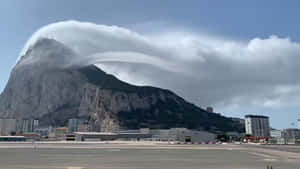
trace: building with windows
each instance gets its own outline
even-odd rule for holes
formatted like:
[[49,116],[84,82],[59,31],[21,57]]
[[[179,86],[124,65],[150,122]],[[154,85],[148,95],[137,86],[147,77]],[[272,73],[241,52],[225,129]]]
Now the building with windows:
[[90,124],[88,120],[84,119],[73,118],[68,120],[68,133],[81,132],[90,132],[94,131],[94,126]]
[[23,119],[22,126],[22,133],[31,133],[35,132],[35,128],[36,130],[39,126],[39,120],[35,119]]
[[245,118],[245,122],[246,134],[251,136],[254,137],[259,138],[257,137],[264,138],[269,138],[270,136],[270,132],[269,117],[265,116],[257,115],[246,115]]
[[95,141],[116,140],[137,141],[141,140],[156,141],[167,141],[188,142],[208,142],[212,141],[212,142],[216,140],[216,136],[215,134],[203,131],[197,131],[191,130],[184,128],[159,129],[153,129],[141,128],[143,129],[131,130],[123,130],[116,132],[74,132],[75,137],[76,141]]
[[294,128],[288,128],[290,129],[285,129],[281,131],[281,134],[284,140],[284,144],[300,144],[300,129]]
[[71,119],[69,119],[68,122],[68,132],[71,133],[79,131],[78,130],[78,125],[80,124],[80,120],[75,118]]
[[292,128],[288,128],[290,129],[286,129],[282,130],[281,134],[284,138],[289,139],[300,139],[300,129]]

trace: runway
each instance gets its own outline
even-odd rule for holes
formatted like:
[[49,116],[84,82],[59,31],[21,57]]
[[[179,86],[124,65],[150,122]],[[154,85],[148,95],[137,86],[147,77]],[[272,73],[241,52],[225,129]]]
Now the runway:
[[164,143],[137,143],[133,142],[123,143],[116,143],[113,142],[109,143],[0,143],[0,169],[266,169],[266,165],[272,165],[274,169],[299,169],[300,162],[300,157],[299,153],[291,152],[258,146],[240,145],[171,145]]

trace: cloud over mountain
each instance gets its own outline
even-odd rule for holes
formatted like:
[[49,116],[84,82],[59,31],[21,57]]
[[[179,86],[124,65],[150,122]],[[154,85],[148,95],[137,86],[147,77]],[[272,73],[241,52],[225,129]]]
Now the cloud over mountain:
[[[295,105],[300,102],[300,98],[297,94],[300,90],[300,79],[296,77],[300,71],[300,44],[292,41],[288,38],[281,38],[274,36],[267,38],[255,38],[248,41],[230,40],[219,37],[180,31],[175,31],[152,34],[140,34],[132,30],[116,26],[99,25],[74,21],[66,21],[48,25],[40,29],[29,39],[20,55],[22,56],[41,37],[52,38],[64,44],[73,50],[75,54],[70,54],[60,62],[68,64],[96,64],[105,71],[113,74],[122,80],[139,85],[152,85],[170,89],[187,99],[201,106],[211,105],[228,106],[234,106],[253,105],[273,108],[277,107]],[[31,63],[44,59],[37,54],[34,58],[24,58],[20,64]],[[58,61],[53,63],[59,63],[61,58],[54,58]]]

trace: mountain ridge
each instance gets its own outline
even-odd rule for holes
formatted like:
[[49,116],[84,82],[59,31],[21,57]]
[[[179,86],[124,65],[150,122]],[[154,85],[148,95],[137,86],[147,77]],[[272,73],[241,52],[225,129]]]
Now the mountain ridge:
[[[69,118],[77,118],[89,120],[92,125],[94,131],[114,131],[120,128],[127,128],[131,129],[144,127],[155,128],[161,128],[184,127],[192,129],[197,129],[215,131],[241,131],[242,127],[235,123],[231,120],[218,114],[208,112],[186,101],[169,90],[148,86],[137,86],[121,81],[114,76],[106,73],[98,67],[94,65],[78,65],[72,66],[66,61],[70,57],[77,57],[73,51],[59,42],[47,39],[38,41],[18,62],[12,73],[7,85],[0,96],[0,117],[25,118],[34,118],[39,119],[42,125],[65,126]],[[43,48],[38,47],[43,41]],[[48,41],[52,44],[47,46]]]

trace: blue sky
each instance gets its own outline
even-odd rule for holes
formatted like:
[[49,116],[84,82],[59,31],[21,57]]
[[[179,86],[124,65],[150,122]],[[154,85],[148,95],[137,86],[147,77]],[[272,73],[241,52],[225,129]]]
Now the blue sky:
[[[285,38],[288,37],[295,42],[300,42],[300,22],[297,20],[300,15],[300,1],[260,0],[243,1],[237,0],[216,1],[208,0],[192,0],[188,1],[160,0],[143,1],[139,0],[109,0],[105,1],[97,0],[82,1],[78,0],[51,0],[46,1],[32,0],[2,0],[0,7],[0,18],[1,22],[0,31],[1,43],[0,48],[1,52],[0,73],[0,92],[6,85],[10,72],[16,61],[19,53],[28,39],[36,30],[45,25],[60,21],[71,20],[75,20],[107,25],[116,25],[132,29],[138,32],[147,32],[158,29],[168,29],[173,26],[183,29],[187,29],[194,32],[204,32],[218,36],[247,41],[257,37],[263,38],[267,38],[272,35]],[[296,105],[286,109],[266,109],[258,107],[254,107],[241,109],[236,109],[227,115],[241,116],[242,114],[238,112],[246,109],[257,112],[268,112],[266,114],[274,117],[273,125],[280,128],[287,127],[291,127],[290,123],[295,122],[295,118],[300,118]],[[217,110],[221,112],[232,110],[219,108]],[[284,118],[284,125],[280,120]]]

